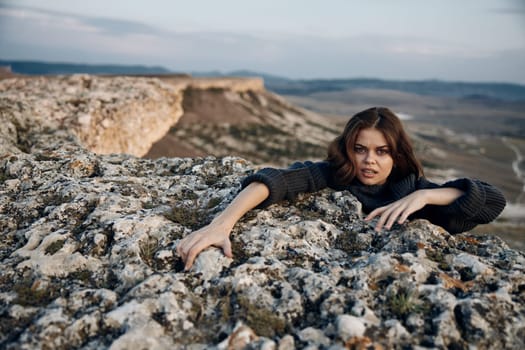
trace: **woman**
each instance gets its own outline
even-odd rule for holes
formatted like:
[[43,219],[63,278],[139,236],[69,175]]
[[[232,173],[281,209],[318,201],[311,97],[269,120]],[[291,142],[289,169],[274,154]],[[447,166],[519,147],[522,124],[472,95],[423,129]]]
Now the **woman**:
[[421,164],[416,158],[410,141],[398,117],[389,109],[375,107],[358,113],[349,120],[342,133],[329,145],[327,161],[295,163],[288,169],[265,168],[243,180],[242,190],[229,206],[208,225],[184,238],[177,247],[178,253],[185,262],[185,270],[189,269],[200,252],[210,246],[222,247],[225,256],[232,257],[231,244],[229,236],[234,225],[245,213],[253,208],[263,208],[285,199],[293,200],[299,193],[317,191],[327,187],[337,190],[349,190],[361,202],[368,221],[378,217],[375,229],[380,232],[383,227],[390,229],[395,222],[402,224],[408,219],[423,218],[446,229],[452,234],[469,230],[479,224],[487,223],[495,219],[505,207],[505,199],[499,190],[488,184],[474,179],[459,179],[440,185],[425,180]]

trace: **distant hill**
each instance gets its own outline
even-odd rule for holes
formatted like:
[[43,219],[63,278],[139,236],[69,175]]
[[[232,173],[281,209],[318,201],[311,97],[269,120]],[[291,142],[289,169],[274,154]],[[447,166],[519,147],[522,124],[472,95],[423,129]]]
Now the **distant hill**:
[[10,67],[11,71],[14,73],[30,75],[42,75],[73,74],[77,73],[92,74],[125,75],[168,74],[172,72],[165,68],[158,66],[126,65],[95,65],[68,63],[53,63],[34,61],[24,61],[0,60],[0,66]]
[[393,90],[430,96],[443,97],[470,98],[484,98],[501,100],[506,101],[525,101],[525,86],[508,83],[479,83],[457,82],[448,82],[436,80],[414,81],[401,81],[374,79],[318,79],[316,80],[296,80],[265,82],[267,87],[274,92],[285,95],[305,96],[320,92],[330,92],[345,91],[357,89],[370,89]]
[[[398,80],[387,80],[367,78],[337,79],[308,79],[296,80],[264,73],[246,70],[239,70],[228,72],[211,71],[207,72],[191,72],[192,76],[223,77],[229,76],[248,77],[260,77],[264,79],[265,87],[269,90],[282,95],[307,96],[317,93],[347,91],[358,89],[375,89],[401,91],[425,96],[448,97],[491,101],[494,100],[514,102],[518,101],[525,102],[525,86],[511,83],[495,83],[489,82],[483,83],[455,82],[435,80],[408,81]],[[160,66],[126,65],[100,65],[65,63],[54,63],[35,61],[0,60],[0,66],[9,66],[13,73],[32,75],[72,74],[76,73],[120,75],[141,75],[180,74]]]
[[466,99],[511,101],[525,101],[525,86],[511,83],[484,83],[452,82],[436,80],[409,81],[395,80],[387,80],[367,78],[341,79],[307,79],[295,80],[268,74],[246,70],[239,70],[226,73],[214,71],[203,73],[191,73],[197,76],[230,76],[249,77],[258,76],[263,78],[267,89],[282,95],[307,96],[317,93],[335,92],[362,89],[392,90],[428,96],[443,97],[450,97]]

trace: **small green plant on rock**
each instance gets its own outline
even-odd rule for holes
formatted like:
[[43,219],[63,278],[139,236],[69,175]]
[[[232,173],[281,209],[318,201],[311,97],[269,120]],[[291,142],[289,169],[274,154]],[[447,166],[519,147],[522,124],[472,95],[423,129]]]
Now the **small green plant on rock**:
[[152,266],[153,264],[154,259],[154,255],[158,249],[159,245],[158,239],[157,239],[153,237],[149,237],[149,238],[143,241],[139,242],[139,254],[141,258],[147,265]]
[[451,269],[449,264],[447,262],[445,256],[442,251],[434,249],[426,249],[425,251],[427,258],[437,263],[439,268],[444,271],[448,271]]
[[418,312],[422,311],[422,306],[418,301],[417,296],[415,292],[407,289],[402,288],[396,293],[394,293],[389,296],[387,301],[389,310],[395,315],[401,318],[406,318],[410,314],[414,312]]

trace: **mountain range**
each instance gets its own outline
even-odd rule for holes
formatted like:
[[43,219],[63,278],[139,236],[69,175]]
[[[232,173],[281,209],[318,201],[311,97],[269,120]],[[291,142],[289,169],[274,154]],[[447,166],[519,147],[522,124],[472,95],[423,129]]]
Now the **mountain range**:
[[[248,70],[238,70],[229,72],[212,71],[202,72],[191,72],[191,76],[220,77],[260,77],[264,79],[266,88],[279,94],[304,96],[320,92],[334,92],[361,89],[379,89],[392,90],[423,95],[461,98],[478,100],[482,99],[497,100],[512,102],[520,101],[525,103],[525,86],[513,83],[497,82],[458,82],[435,80],[407,81],[403,80],[387,80],[371,78],[319,79],[294,79]],[[0,60],[0,66],[10,67],[13,73],[32,75],[48,75],[81,73],[90,74],[115,75],[171,75],[180,73],[161,66],[98,64],[64,63],[56,63],[36,61],[8,60]]]

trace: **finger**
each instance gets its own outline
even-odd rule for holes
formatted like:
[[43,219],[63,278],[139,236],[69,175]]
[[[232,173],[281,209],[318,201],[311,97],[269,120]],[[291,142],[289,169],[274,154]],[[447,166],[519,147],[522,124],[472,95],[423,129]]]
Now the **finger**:
[[[381,231],[383,227],[389,221],[393,214],[396,209],[396,205],[391,205],[386,208],[388,209],[384,211],[380,217],[376,225],[376,231]],[[391,227],[387,227],[388,229]]]
[[179,243],[177,247],[177,252],[184,262],[187,260],[188,253],[195,244],[200,238],[200,235],[196,234],[198,232],[197,231],[187,236],[179,242]]
[[405,223],[408,218],[408,217],[411,213],[407,210],[405,210],[399,218],[398,223],[401,224]]
[[375,229],[379,233],[382,229],[386,221],[390,215],[390,210],[386,210],[388,211],[383,212],[379,218],[379,219],[376,224]]
[[396,220],[400,215],[403,211],[403,210],[402,206],[401,208],[398,208],[392,212],[387,221],[385,226],[386,226],[387,229],[391,229]]
[[402,222],[403,223],[408,220],[409,216],[424,207],[424,204],[420,203],[411,203],[411,205],[407,207],[400,218],[400,219]]
[[199,249],[195,246],[191,248],[186,256],[185,262],[185,266],[184,270],[188,272],[191,268],[197,255],[199,254],[202,249]]
[[224,255],[230,258],[234,257],[233,256],[232,252],[231,243],[230,239],[226,239],[224,242],[223,247],[222,245]]
[[210,246],[209,242],[207,242],[205,238],[200,240],[196,241],[194,245],[190,248],[187,254],[185,268],[186,272],[187,271],[191,268],[196,258],[202,251]]
[[388,220],[386,225],[389,230],[393,225],[394,225],[395,221],[403,215],[408,209],[408,204],[403,202],[400,202],[393,211]]
[[176,251],[179,256],[184,260],[185,260],[186,255],[184,251],[184,248],[185,244],[184,240],[181,240],[178,244],[176,248]]
[[181,246],[181,250],[183,254],[183,255],[187,256],[189,251],[195,244],[203,238],[202,232],[199,230],[200,231],[196,231],[189,235],[184,238]]
[[386,208],[387,207],[380,207],[373,210],[373,211],[368,214],[364,220],[366,221],[370,221],[371,220],[375,217],[381,214]]

